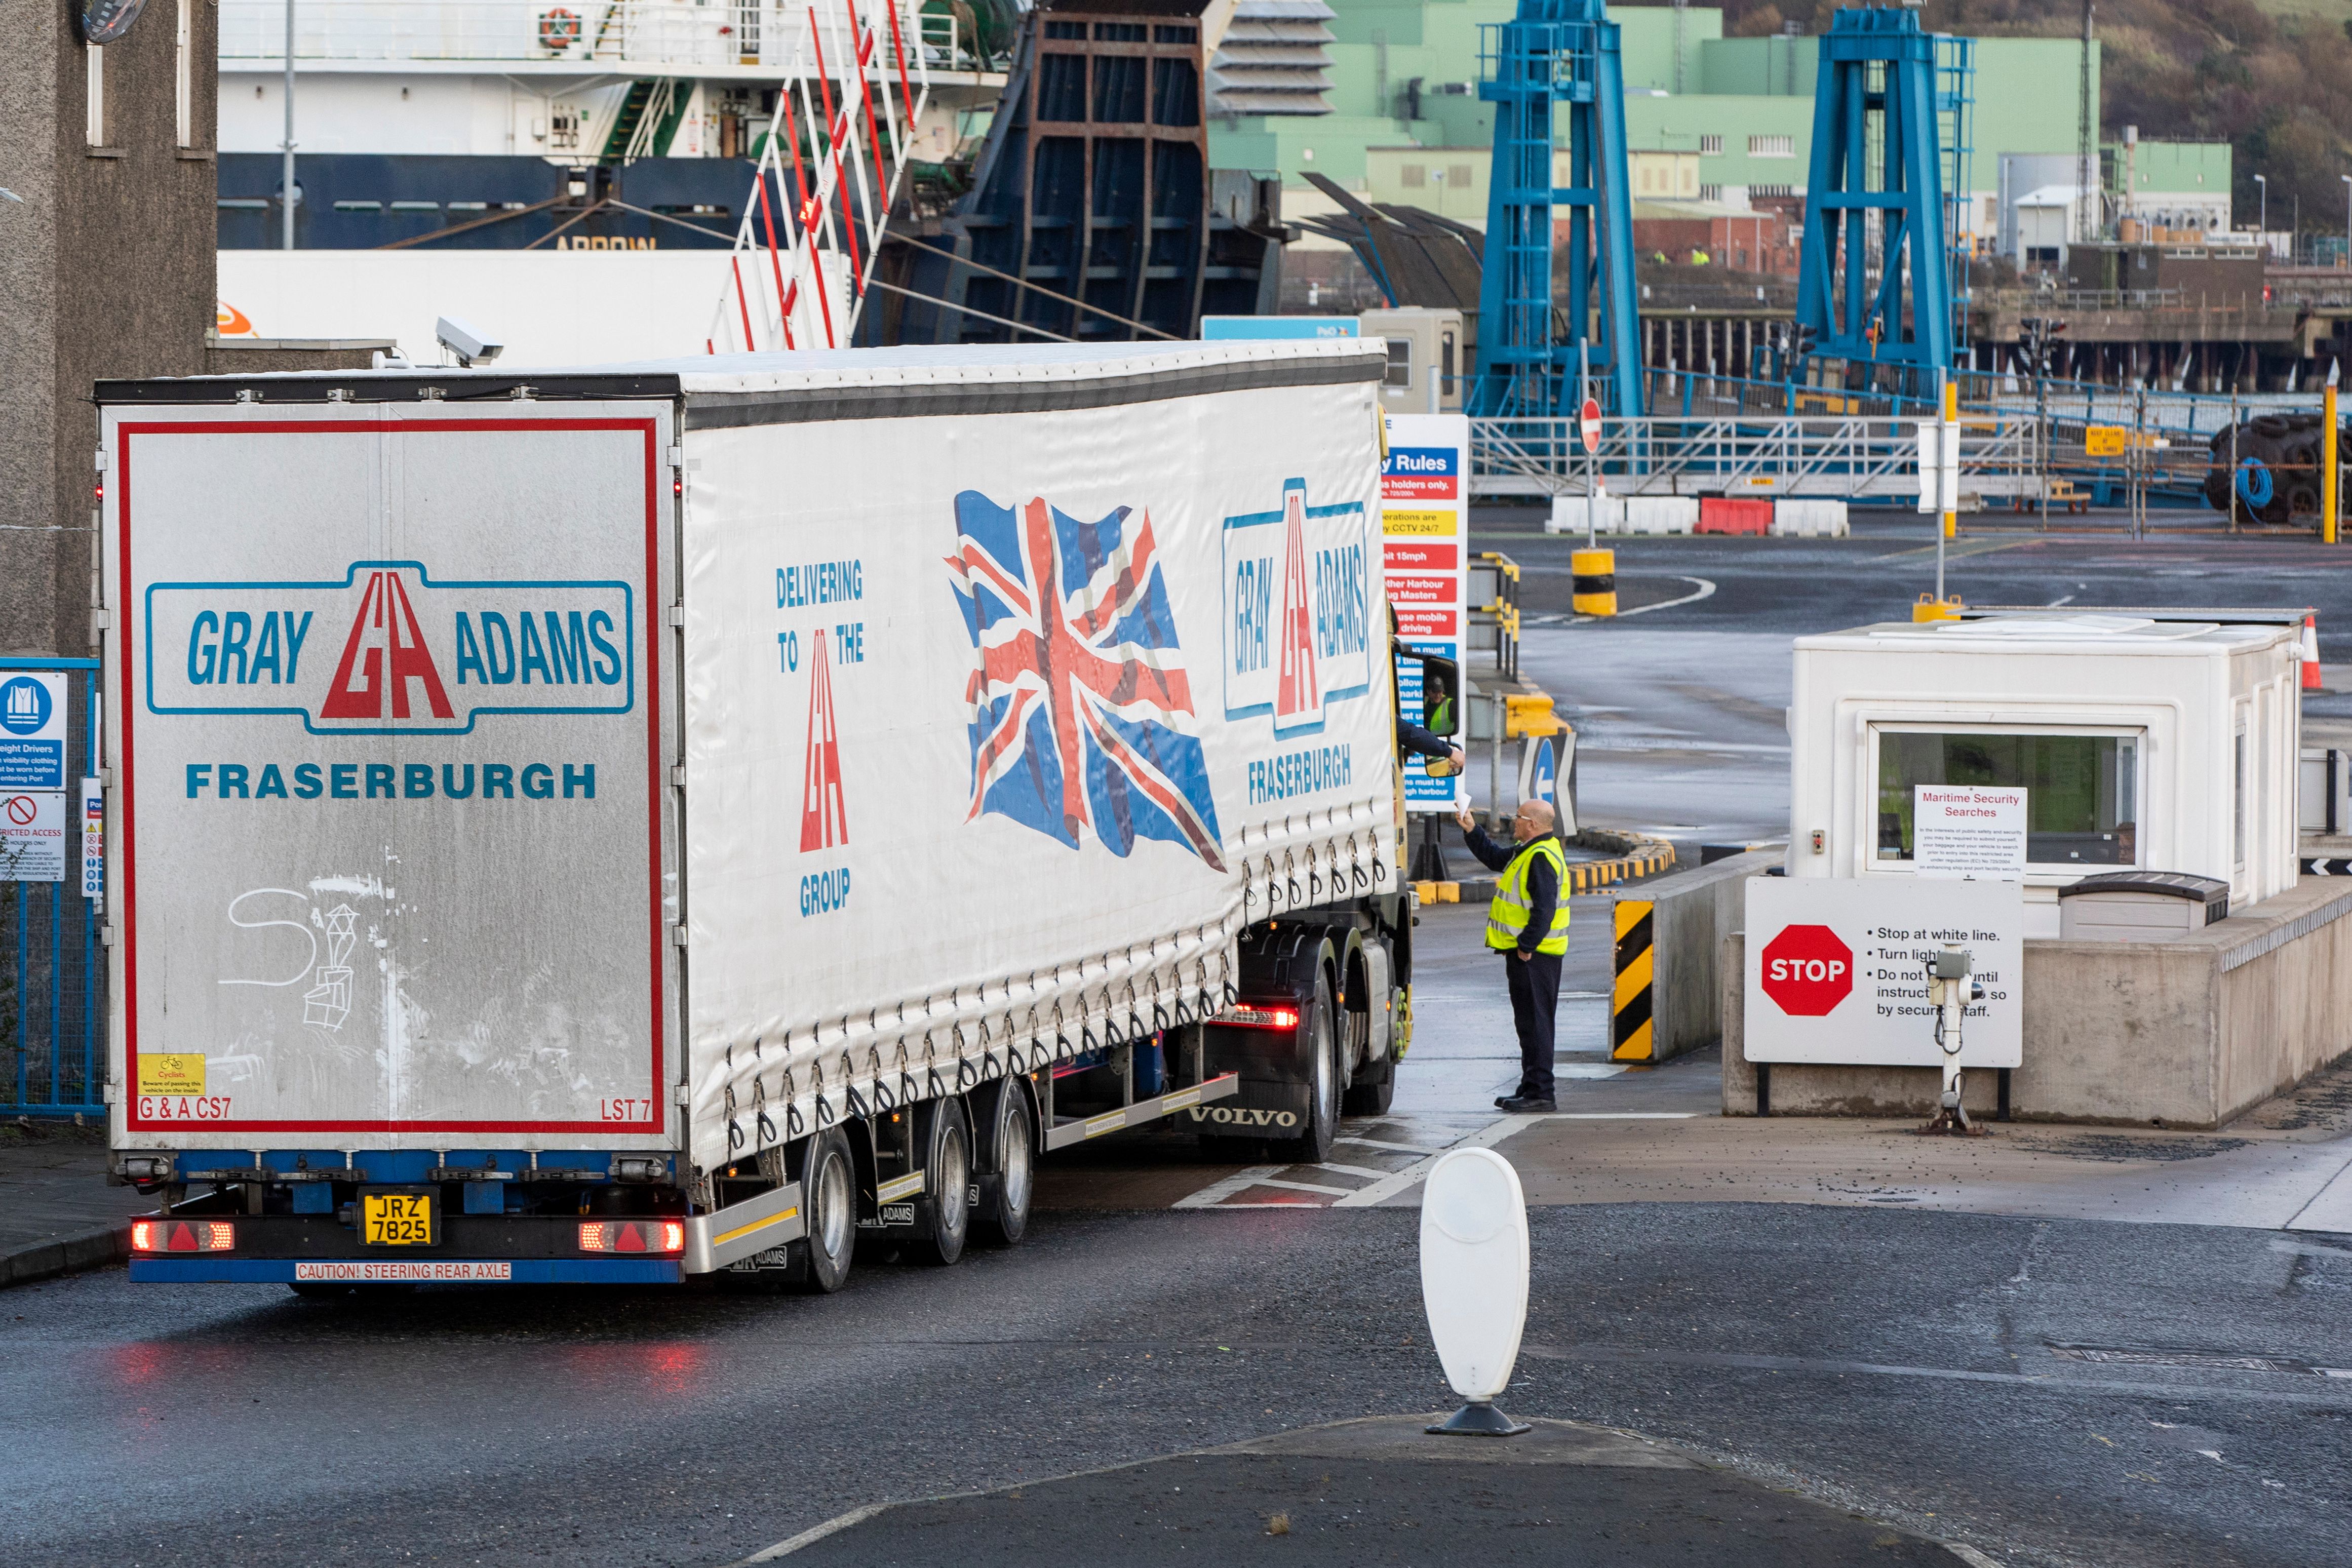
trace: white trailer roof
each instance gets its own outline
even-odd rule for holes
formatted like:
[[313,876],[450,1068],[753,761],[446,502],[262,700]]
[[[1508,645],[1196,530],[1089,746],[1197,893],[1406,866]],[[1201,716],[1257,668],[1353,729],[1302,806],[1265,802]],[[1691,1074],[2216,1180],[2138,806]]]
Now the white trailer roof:
[[2108,656],[2210,656],[2265,646],[2300,635],[2300,628],[2284,626],[2162,621],[2137,616],[2088,613],[2071,616],[2023,616],[1918,624],[1889,622],[1794,639],[1797,650],[1972,654],[2088,654]]
[[[697,399],[793,398],[829,392],[855,393],[886,389],[936,405],[940,392],[951,392],[961,412],[992,386],[1128,389],[1127,402],[1144,387],[1158,396],[1272,385],[1350,382],[1385,374],[1385,352],[1378,339],[1353,339],[927,346],[688,356],[608,364],[530,367],[502,363],[472,368],[425,365],[116,380],[99,383],[100,403],[229,403],[244,389],[261,401],[324,401],[329,388],[348,389],[357,401],[409,400],[428,387],[452,402],[507,398],[525,385],[541,397],[675,396]],[[927,412],[931,408],[866,406],[837,417]]]

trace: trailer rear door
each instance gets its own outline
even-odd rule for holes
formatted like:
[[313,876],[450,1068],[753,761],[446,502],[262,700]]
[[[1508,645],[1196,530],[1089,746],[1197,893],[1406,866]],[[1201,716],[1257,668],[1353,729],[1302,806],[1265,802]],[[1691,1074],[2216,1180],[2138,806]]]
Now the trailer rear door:
[[646,401],[106,406],[102,422],[110,829],[113,1126],[117,1146],[495,1149],[661,1147],[673,1142],[669,810],[659,766],[674,708],[661,608],[672,602],[672,405]]

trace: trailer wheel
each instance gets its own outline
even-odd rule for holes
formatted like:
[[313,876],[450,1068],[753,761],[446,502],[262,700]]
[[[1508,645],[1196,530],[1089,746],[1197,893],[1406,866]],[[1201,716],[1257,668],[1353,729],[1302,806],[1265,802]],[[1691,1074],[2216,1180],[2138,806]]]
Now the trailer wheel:
[[1381,1074],[1377,1081],[1369,1081],[1361,1073],[1347,1090],[1343,1101],[1343,1110],[1351,1116],[1378,1116],[1387,1114],[1392,1103],[1394,1089],[1393,1064],[1383,1063],[1374,1069]]
[[1328,975],[1318,974],[1310,1019],[1307,1032],[1310,1059],[1307,1064],[1308,1110],[1302,1135],[1295,1140],[1276,1141],[1272,1146],[1276,1157],[1297,1163],[1319,1163],[1328,1156],[1336,1131],[1340,1089],[1332,1017],[1333,1005]]
[[806,1226],[804,1286],[814,1293],[830,1293],[840,1289],[851,1270],[856,1235],[856,1179],[849,1145],[840,1128],[828,1128],[813,1137],[803,1160],[801,1178]]
[[971,1227],[970,1187],[972,1178],[970,1124],[962,1100],[951,1097],[928,1104],[925,1170],[925,1194],[918,1208],[922,1219],[909,1250],[921,1261],[941,1267],[954,1264],[961,1256]]
[[982,1202],[974,1225],[982,1239],[1004,1247],[1015,1246],[1025,1237],[1034,1184],[1034,1145],[1027,1100],[1015,1083],[1007,1082],[998,1096],[993,1173],[982,1183]]

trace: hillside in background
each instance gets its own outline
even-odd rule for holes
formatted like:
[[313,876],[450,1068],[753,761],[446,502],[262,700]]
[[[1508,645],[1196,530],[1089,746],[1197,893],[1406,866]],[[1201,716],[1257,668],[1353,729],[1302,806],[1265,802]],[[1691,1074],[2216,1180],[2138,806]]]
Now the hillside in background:
[[[2227,141],[2233,145],[2238,222],[2250,227],[2256,219],[2256,173],[2268,175],[2270,225],[2284,229],[2299,216],[2305,231],[2344,232],[2348,188],[2340,182],[2352,164],[2352,0],[2099,0],[2095,31],[2104,48],[2100,135],[2113,141],[2128,122],[2153,139]],[[1932,30],[1983,36],[2078,37],[2080,0],[1926,0],[1922,21]],[[1815,35],[1827,29],[1833,5],[1822,0],[1722,0],[1727,35],[1775,34],[1792,19]]]

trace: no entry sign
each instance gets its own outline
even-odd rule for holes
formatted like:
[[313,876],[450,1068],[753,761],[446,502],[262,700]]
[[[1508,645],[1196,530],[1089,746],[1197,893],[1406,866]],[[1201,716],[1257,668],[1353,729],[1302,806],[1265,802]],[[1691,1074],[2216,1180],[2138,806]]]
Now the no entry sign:
[[1597,400],[1588,397],[1582,404],[1580,413],[1580,434],[1584,449],[1589,453],[1597,452],[1601,437],[1601,410]]
[[1937,1067],[1944,1059],[1935,1037],[1936,1010],[1927,1003],[1927,961],[1946,943],[1969,951],[1985,997],[1967,1009],[1959,1063],[1966,1068],[2015,1067],[2021,1063],[2021,884],[1887,877],[1851,879],[1759,877],[1747,882],[1744,1051],[1748,1061]]

